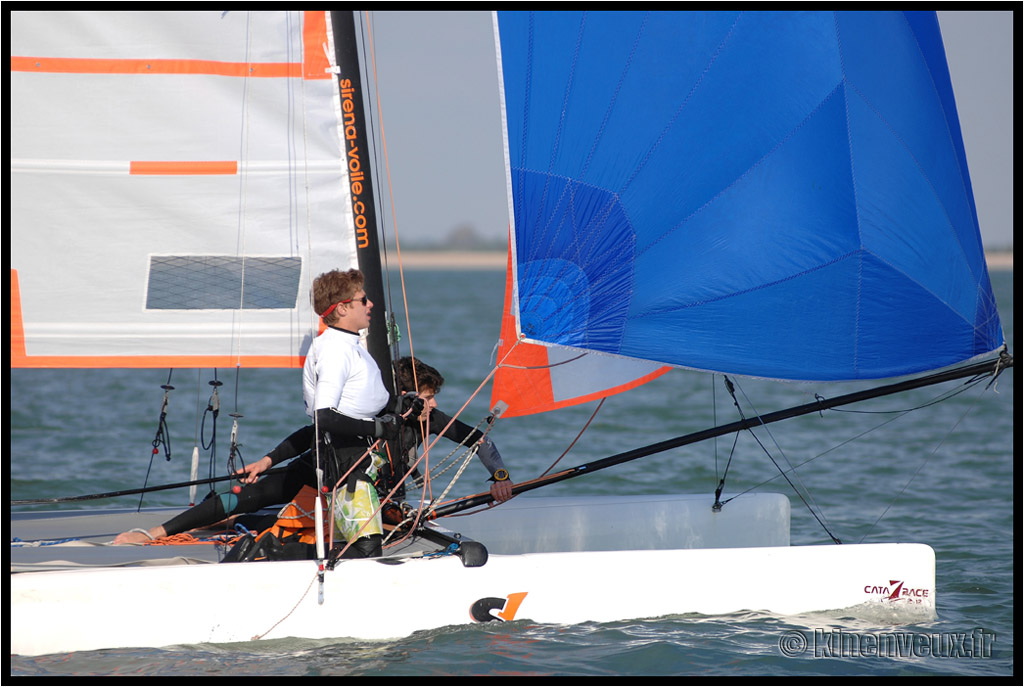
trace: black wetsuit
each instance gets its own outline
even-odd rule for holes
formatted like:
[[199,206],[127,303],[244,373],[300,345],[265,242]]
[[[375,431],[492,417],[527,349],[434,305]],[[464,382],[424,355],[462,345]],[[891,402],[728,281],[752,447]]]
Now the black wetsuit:
[[[168,521],[164,526],[167,536],[213,524],[230,516],[255,512],[263,508],[290,502],[305,485],[317,488],[314,449],[315,425],[307,425],[294,432],[269,453],[273,466],[295,457],[284,471],[263,476],[256,483],[243,486],[237,495],[230,491],[210,497]],[[327,449],[322,437],[321,454],[325,472],[324,484],[332,486],[367,449],[377,429],[375,422],[350,418],[330,409],[317,410],[317,420],[322,432],[328,435],[331,446]],[[419,422],[403,427],[401,441],[390,441],[389,454],[401,457],[397,463],[387,462],[380,471],[377,489],[383,498],[405,474],[415,457],[417,447],[423,440]],[[485,436],[459,419],[449,424],[451,417],[435,408],[431,410],[429,426],[433,436],[448,427],[444,434],[447,439],[470,446]],[[480,447],[479,457],[490,472],[503,466],[496,448],[488,438]],[[357,469],[351,472],[348,483],[367,477]],[[394,495],[395,501],[404,497],[404,488],[400,487]],[[371,549],[369,555],[379,555],[379,546]],[[394,408],[397,401],[387,404]]]
[[[254,512],[266,507],[290,502],[305,485],[317,487],[313,448],[315,430],[312,424],[293,433],[268,454],[273,466],[298,455],[283,472],[266,475],[253,484],[243,486],[237,496],[229,491],[209,498],[168,521],[163,525],[168,536],[188,530],[210,525],[233,515]],[[318,423],[329,435],[333,451],[324,451],[321,455],[336,454],[349,464],[325,464],[326,484],[341,476],[354,459],[358,459],[371,443],[375,428],[375,422],[349,418],[331,409],[318,410]],[[360,473],[354,471],[353,478],[358,478]]]

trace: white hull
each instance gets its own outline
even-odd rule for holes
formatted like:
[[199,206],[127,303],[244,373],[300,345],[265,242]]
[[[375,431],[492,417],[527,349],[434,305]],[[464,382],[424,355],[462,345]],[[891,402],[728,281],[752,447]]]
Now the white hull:
[[[469,611],[474,604],[491,598],[491,618],[549,623],[597,622],[690,613],[713,615],[750,610],[789,615],[878,604],[897,612],[912,611],[914,619],[934,615],[934,553],[929,546],[914,544],[869,544],[863,545],[775,546],[728,548],[564,551],[518,554],[491,554],[483,567],[467,567],[455,556],[395,559],[389,565],[377,560],[346,561],[324,573],[322,604],[315,561],[96,568],[23,573],[11,575],[11,653],[33,655],[105,648],[234,642],[291,637],[381,639],[406,636],[417,631],[475,622]],[[536,515],[546,499],[523,499],[519,507]],[[590,506],[614,506],[612,498],[591,499]],[[511,510],[506,526],[514,529],[517,518]]]

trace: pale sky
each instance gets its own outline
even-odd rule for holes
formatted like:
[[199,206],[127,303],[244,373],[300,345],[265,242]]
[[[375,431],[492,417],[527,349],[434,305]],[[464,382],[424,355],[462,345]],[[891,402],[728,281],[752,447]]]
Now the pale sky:
[[[489,12],[376,12],[373,17],[374,45],[396,220],[393,224],[391,207],[382,208],[389,226],[398,226],[399,239],[411,242],[443,238],[458,225],[470,225],[484,238],[504,240],[508,219],[492,26]],[[962,127],[984,245],[990,249],[1011,248],[1013,243],[1014,155],[1013,12],[948,12],[938,12]]]

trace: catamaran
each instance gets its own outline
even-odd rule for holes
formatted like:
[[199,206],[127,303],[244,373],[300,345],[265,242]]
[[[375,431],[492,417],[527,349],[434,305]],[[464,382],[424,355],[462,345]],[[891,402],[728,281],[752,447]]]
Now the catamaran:
[[[331,560],[320,545],[316,560],[222,563],[226,546],[110,546],[113,533],[164,522],[176,509],[19,512],[11,503],[11,653],[29,655],[107,648],[301,637],[388,638],[455,624],[517,620],[558,623],[759,610],[782,614],[879,606],[914,620],[935,615],[935,553],[916,543],[790,545],[790,501],[780,493],[544,497],[542,487],[676,447],[897,391],[963,378],[992,377],[1011,364],[988,277],[957,114],[936,16],[924,12],[500,12],[493,19],[508,185],[510,240],[506,293],[491,399],[497,421],[624,393],[674,368],[783,380],[860,382],[849,394],[750,417],[519,482],[512,502],[450,521],[443,518],[489,504],[487,493],[438,503],[411,503],[419,519],[381,559]],[[11,12],[11,363],[13,367],[299,367],[319,324],[307,297],[312,277],[330,268],[360,267],[371,300],[384,304],[368,90],[370,35],[362,14],[342,12],[17,12]],[[377,309],[365,343],[385,371],[392,360],[392,323]],[[260,604],[216,604],[236,585],[267,594]],[[609,587],[607,579],[644,581]]]

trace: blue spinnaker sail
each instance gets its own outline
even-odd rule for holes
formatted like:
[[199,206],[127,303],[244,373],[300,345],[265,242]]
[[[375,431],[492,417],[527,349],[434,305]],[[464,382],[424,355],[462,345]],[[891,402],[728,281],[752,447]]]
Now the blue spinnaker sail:
[[995,350],[1004,342],[988,276],[953,94],[936,16],[933,12],[499,12],[497,18],[514,232],[515,279],[520,331],[527,341],[579,348],[698,369],[781,379],[840,380],[881,378],[935,369]]

